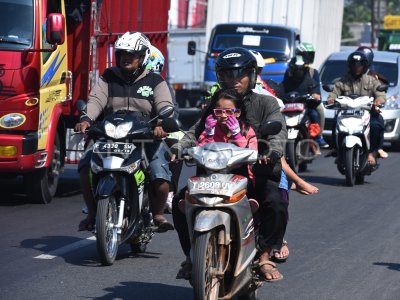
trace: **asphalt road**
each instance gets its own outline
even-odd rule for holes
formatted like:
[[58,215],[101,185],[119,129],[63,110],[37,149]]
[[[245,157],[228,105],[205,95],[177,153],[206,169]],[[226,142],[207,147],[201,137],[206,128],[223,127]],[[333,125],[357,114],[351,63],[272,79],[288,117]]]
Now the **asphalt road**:
[[[319,157],[302,176],[320,188],[319,195],[305,196],[290,192],[290,219],[286,236],[291,252],[288,261],[278,267],[285,277],[283,281],[265,284],[259,291],[259,299],[400,299],[400,183],[399,179],[400,153],[391,152],[389,160],[381,161],[381,168],[367,179],[364,185],[349,187],[344,186],[344,178],[336,169],[331,158]],[[90,232],[77,232],[77,225],[84,216],[81,212],[83,205],[75,170],[69,168],[61,179],[61,191],[50,205],[29,204],[15,181],[1,181],[0,208],[0,299],[143,299],[184,300],[193,298],[189,282],[174,279],[183,257],[175,231],[156,235],[144,255],[132,256],[127,245],[120,248],[117,261],[111,267],[102,267],[98,261],[94,239]]]

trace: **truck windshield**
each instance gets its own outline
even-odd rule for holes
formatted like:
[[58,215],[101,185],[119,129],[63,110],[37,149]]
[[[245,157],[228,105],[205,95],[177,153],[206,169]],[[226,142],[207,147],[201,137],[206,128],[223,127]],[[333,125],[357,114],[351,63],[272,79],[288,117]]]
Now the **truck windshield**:
[[33,0],[0,0],[0,49],[24,49],[32,45],[33,37],[33,21],[34,15],[33,4]]
[[[333,60],[331,61],[327,61],[321,69],[321,73],[320,75],[322,84],[332,84],[339,79],[345,75],[347,71],[347,62],[342,60]],[[397,86],[398,82],[398,66],[397,62],[390,63],[388,62],[382,62],[374,61],[372,65],[371,69],[380,74],[388,80],[389,86],[394,87],[392,86]]]
[[264,58],[273,58],[278,61],[285,61],[289,59],[291,54],[290,52],[293,33],[289,30],[285,28],[264,26],[228,25],[221,25],[215,32],[210,51],[212,53],[219,53],[228,48],[235,47],[240,47],[255,50],[261,53]]

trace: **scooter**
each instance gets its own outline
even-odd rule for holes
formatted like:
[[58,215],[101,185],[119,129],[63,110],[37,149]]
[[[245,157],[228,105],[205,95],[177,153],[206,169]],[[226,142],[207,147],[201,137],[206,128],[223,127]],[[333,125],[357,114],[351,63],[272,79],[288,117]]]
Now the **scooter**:
[[335,104],[330,106],[326,105],[326,109],[336,109],[337,121],[335,131],[335,140],[333,141],[336,145],[338,154],[337,159],[337,167],[340,173],[346,176],[346,185],[353,186],[357,183],[360,184],[364,183],[364,175],[370,175],[376,168],[368,164],[368,155],[370,147],[369,137],[370,127],[370,112],[373,102],[373,97],[353,95],[351,96],[342,96],[335,99]]
[[[192,269],[192,283],[195,299],[230,299],[236,295],[241,299],[256,299],[256,290],[262,283],[257,274],[254,260],[257,252],[257,235],[253,214],[258,207],[253,205],[253,211],[247,195],[248,178],[242,176],[231,174],[231,170],[240,166],[251,164],[256,162],[258,158],[258,151],[239,147],[229,143],[212,143],[187,149],[186,155],[192,159],[196,165],[205,171],[205,175],[190,177],[188,181],[188,189],[185,196],[185,200],[180,200],[179,206],[186,215],[192,245],[191,249]],[[263,126],[262,131],[263,136],[277,134],[282,129],[282,123],[273,121]]]

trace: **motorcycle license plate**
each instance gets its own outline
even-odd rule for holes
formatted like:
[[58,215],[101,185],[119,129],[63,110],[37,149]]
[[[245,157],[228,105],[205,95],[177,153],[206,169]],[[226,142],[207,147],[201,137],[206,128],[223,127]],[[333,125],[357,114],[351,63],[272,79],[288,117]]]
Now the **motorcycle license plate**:
[[362,110],[344,110],[343,112],[342,110],[342,115],[347,116],[362,116],[364,115],[364,111]]
[[283,112],[288,112],[303,111],[304,109],[304,104],[302,103],[287,103],[282,111]]
[[130,143],[126,143],[108,142],[96,142],[94,145],[93,152],[96,153],[112,153],[127,154],[131,154],[135,148],[136,148],[134,144]]
[[208,181],[203,181],[191,182],[191,185],[190,192],[194,194],[195,193],[205,193],[216,194],[225,195],[231,191],[232,187],[232,183],[228,182],[216,181],[210,181],[206,180]]

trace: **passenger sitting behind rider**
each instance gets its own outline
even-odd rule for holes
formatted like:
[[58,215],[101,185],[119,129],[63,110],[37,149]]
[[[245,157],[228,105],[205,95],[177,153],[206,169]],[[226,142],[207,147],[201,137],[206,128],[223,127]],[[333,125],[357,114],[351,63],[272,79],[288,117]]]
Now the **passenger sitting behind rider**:
[[[333,90],[328,96],[328,105],[334,104],[336,98],[340,96],[347,96],[354,95],[374,97],[374,106],[375,110],[371,111],[370,132],[370,148],[368,158],[368,162],[372,165],[376,164],[375,158],[383,142],[384,124],[383,119],[380,115],[378,106],[386,102],[385,92],[378,91],[377,88],[380,84],[379,80],[371,76],[367,75],[368,65],[368,59],[363,51],[355,51],[349,55],[347,60],[348,72],[345,76],[335,83]],[[333,148],[332,155],[336,155],[336,146],[334,143]],[[332,132],[332,136],[335,137],[336,131],[334,125]],[[334,123],[336,124],[336,119]]]
[[[106,69],[104,73],[90,93],[87,105],[87,113],[75,127],[76,131],[84,132],[102,113],[109,114],[122,110],[126,110],[139,113],[145,118],[155,117],[162,107],[173,105],[171,94],[165,81],[161,76],[146,69],[150,53],[150,42],[146,36],[139,32],[127,32],[118,39],[115,44],[115,53],[117,66]],[[160,140],[155,140],[151,143],[146,144],[146,154],[149,159],[150,177],[151,188],[149,190],[150,194],[150,205],[154,223],[158,228],[159,232],[173,230],[173,225],[164,218],[164,206],[168,195],[171,176],[165,156],[166,150]],[[96,212],[96,205],[91,188],[89,176],[91,150],[89,149],[81,160],[78,167],[83,194],[88,210],[88,217],[79,224],[79,230],[90,230],[94,227]],[[159,125],[155,124],[153,134],[155,138],[161,138],[167,135]]]

